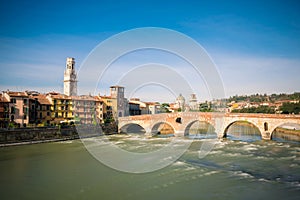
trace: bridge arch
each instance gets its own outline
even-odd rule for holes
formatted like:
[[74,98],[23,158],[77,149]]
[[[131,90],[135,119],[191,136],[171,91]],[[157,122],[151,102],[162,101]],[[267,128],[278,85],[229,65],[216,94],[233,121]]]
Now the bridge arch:
[[[197,119],[198,120],[193,120],[187,123],[187,124],[184,130],[184,134],[185,136],[190,135],[190,132],[193,125],[196,125],[196,123],[199,123],[198,130],[198,131],[195,131],[197,132],[199,131],[201,134],[202,132],[205,133],[203,132],[215,133],[215,129],[213,125],[209,122],[205,120],[201,120]],[[202,126],[200,129],[201,124]]]
[[[249,124],[249,127],[253,128],[253,131],[249,131],[252,133],[246,133],[247,136],[247,134],[252,135],[259,135],[262,139],[262,132],[259,127],[256,123],[251,121],[252,120],[234,120],[229,123],[228,124],[225,128],[223,132],[222,137],[225,138],[228,136],[228,132],[230,129],[234,124],[237,125],[243,126],[247,125],[248,126]],[[242,130],[239,130],[239,134],[241,134],[240,136],[244,134],[246,134],[241,131]],[[257,134],[254,133],[258,132],[257,133]]]
[[157,135],[155,134],[160,134],[162,133],[162,129],[165,129],[163,133],[164,134],[175,134],[176,129],[174,127],[172,124],[165,121],[158,121],[160,122],[156,122],[152,127],[151,130],[151,134]]
[[144,134],[146,133],[146,129],[144,127],[137,123],[129,123],[124,125],[119,129],[120,131],[120,133],[137,133]]
[[[296,130],[300,130],[300,123],[294,122],[290,123],[286,122],[281,122],[277,124],[270,130],[270,139],[273,140],[276,138],[277,138],[289,141],[300,141],[300,133],[296,133],[299,131],[294,131]],[[296,126],[294,130],[293,130],[294,129],[288,129],[280,134],[280,133],[277,134],[276,130],[286,125],[287,126]]]

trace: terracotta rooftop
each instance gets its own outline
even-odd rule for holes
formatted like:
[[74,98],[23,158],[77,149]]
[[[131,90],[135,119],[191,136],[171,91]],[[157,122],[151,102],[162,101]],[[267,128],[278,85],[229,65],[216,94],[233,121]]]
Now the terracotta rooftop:
[[39,95],[30,96],[31,98],[36,99],[37,99],[40,104],[45,105],[51,105],[51,102],[47,99],[46,95],[42,94],[37,94]]
[[102,96],[94,96],[92,97],[96,100],[95,101],[103,102],[102,98],[100,97]]
[[140,105],[140,104],[132,102],[129,102],[129,104]]
[[87,95],[83,95],[79,96],[73,96],[71,97],[73,101],[74,100],[81,101],[79,100],[84,101],[95,101],[95,98],[93,96]]
[[115,99],[113,97],[109,96],[100,96],[102,100],[103,99]]
[[157,102],[143,102],[149,105],[159,105],[159,103]]
[[20,92],[6,91],[7,94],[12,97],[29,97],[27,93],[25,92]]
[[114,86],[110,86],[110,88],[114,88],[112,87],[119,88],[125,88],[123,86],[115,85]]
[[11,102],[9,100],[5,98],[6,97],[1,94],[0,95],[0,102]]
[[71,100],[71,97],[66,95],[54,92],[51,92],[46,95],[49,95],[51,98],[56,99],[62,99]]

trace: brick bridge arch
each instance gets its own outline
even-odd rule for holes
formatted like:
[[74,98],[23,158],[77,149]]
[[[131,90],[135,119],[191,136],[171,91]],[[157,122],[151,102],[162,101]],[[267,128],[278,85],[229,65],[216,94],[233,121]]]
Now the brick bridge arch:
[[190,128],[196,123],[199,122],[204,122],[208,125],[214,128],[213,129],[215,132],[215,129],[213,125],[212,126],[211,122],[206,121],[202,119],[195,119],[197,120],[193,120],[186,124],[188,125],[186,126],[184,131],[184,135],[188,135],[189,133]]
[[214,127],[215,131],[220,138],[224,136],[229,126],[236,122],[241,121],[245,121],[251,123],[256,126],[259,130],[263,139],[270,140],[272,132],[279,126],[283,124],[290,123],[300,124],[300,115],[293,115],[271,114],[258,114],[236,113],[223,113],[201,112],[183,112],[179,113],[164,113],[153,115],[141,115],[124,117],[120,117],[118,120],[119,133],[121,131],[122,127],[131,124],[137,124],[144,128],[147,134],[152,134],[153,127],[158,123],[165,122],[172,126],[175,132],[174,135],[177,136],[184,136],[187,127],[192,123],[196,121],[201,121],[206,122],[210,124]]

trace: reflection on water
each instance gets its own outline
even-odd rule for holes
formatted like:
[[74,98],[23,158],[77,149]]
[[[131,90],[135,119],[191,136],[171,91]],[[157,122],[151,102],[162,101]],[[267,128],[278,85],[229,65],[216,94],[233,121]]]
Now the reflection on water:
[[288,141],[293,141],[295,142],[300,141],[300,125],[296,124],[285,124],[287,125],[283,125],[276,128],[272,134],[272,140],[283,142]]
[[[203,142],[212,139],[195,139],[182,157],[169,166],[160,170],[144,174],[133,174],[120,172],[103,165],[92,157],[85,149],[80,140],[52,143],[0,148],[1,192],[1,199],[126,199],[234,199],[298,199],[300,194],[300,143],[285,143],[261,140],[250,142],[225,139],[218,140],[210,153],[202,159],[198,158],[199,150]],[[110,135],[109,140],[123,149],[134,152],[146,152],[161,148],[171,141],[174,137],[161,138],[157,137],[149,138],[142,135]],[[192,139],[186,138],[181,138],[182,142]],[[89,138],[93,140],[97,138]]]
[[237,140],[246,141],[250,142],[260,140],[262,139],[261,134],[258,128],[250,123],[242,121],[238,122],[236,122],[229,126],[225,133],[226,137],[227,138],[231,140]]
[[192,139],[212,139],[217,138],[217,134],[215,131],[214,127],[210,124],[206,122],[202,121],[196,121],[188,127],[187,128],[185,134],[186,137]]

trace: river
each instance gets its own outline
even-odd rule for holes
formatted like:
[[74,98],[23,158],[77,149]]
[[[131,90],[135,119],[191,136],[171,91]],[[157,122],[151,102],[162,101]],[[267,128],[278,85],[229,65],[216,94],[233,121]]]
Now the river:
[[[122,172],[109,168],[91,156],[80,140],[7,147],[0,148],[0,162],[1,180],[0,185],[1,199],[115,199],[195,199],[300,199],[300,143],[255,140],[251,141],[239,141],[227,139],[218,140],[209,154],[201,160],[198,156],[199,148],[203,142],[210,139],[199,139],[193,141],[190,147],[180,158],[170,165],[162,169],[152,172],[141,174],[135,174]],[[172,137],[160,137],[148,138],[138,135],[112,135],[107,138],[119,147],[129,151],[142,152],[153,147],[160,148],[171,141]],[[183,141],[192,139],[184,138]]]

